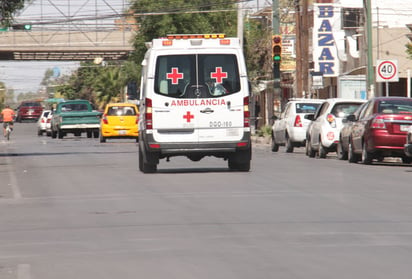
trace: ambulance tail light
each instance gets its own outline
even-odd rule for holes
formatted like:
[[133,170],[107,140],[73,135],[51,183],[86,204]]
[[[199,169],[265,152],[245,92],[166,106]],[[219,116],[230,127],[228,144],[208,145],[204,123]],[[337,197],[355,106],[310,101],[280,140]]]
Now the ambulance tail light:
[[296,115],[294,123],[294,127],[303,127],[300,115]]
[[109,124],[108,123],[107,115],[105,113],[102,118],[102,122],[105,124]]
[[150,98],[146,98],[145,101],[145,107],[146,105],[145,114],[145,121],[146,129],[153,129],[152,106],[152,100]]
[[243,107],[244,115],[244,126],[245,128],[250,127],[250,119],[249,102],[249,97],[244,97],[244,103]]

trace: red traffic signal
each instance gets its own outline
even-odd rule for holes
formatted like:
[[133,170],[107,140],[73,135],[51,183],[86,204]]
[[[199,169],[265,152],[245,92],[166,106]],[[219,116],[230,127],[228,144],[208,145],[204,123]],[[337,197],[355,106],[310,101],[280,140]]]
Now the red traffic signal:
[[281,61],[282,43],[282,37],[279,35],[272,35],[272,59],[274,63],[279,62]]

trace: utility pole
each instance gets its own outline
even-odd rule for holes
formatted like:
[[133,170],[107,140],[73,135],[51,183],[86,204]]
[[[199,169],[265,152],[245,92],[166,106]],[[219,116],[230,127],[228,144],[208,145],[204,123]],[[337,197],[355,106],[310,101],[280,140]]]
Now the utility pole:
[[309,20],[308,11],[308,0],[301,0],[303,1],[302,6],[302,28],[300,31],[302,41],[301,46],[302,47],[301,58],[302,79],[303,83],[301,95],[298,97],[305,97],[309,92],[309,52],[308,54],[309,46],[308,31],[309,27],[308,20]]
[[295,33],[296,33],[295,37],[296,45],[296,60],[295,81],[296,87],[294,94],[294,96],[299,96],[300,92],[302,92],[302,59],[302,41],[301,32],[302,28],[301,23],[300,9],[300,5],[299,0],[295,0],[294,5],[295,3],[295,11],[296,29]]
[[[273,101],[275,96],[277,96],[280,101],[282,97],[281,95],[280,82],[281,78],[280,67],[281,60],[279,61],[272,61],[273,68],[274,90],[274,94],[270,94],[267,99],[268,111],[269,115],[273,115]],[[280,30],[279,7],[279,0],[273,0],[272,3],[272,34],[275,35],[279,35]]]
[[238,1],[237,6],[237,37],[238,37],[240,41],[240,45],[243,49],[243,24],[244,26],[243,16],[242,1]]
[[[368,99],[373,98],[374,96],[374,78],[373,63],[372,42],[372,21],[371,4],[371,0],[366,0],[366,12],[367,28],[366,33],[367,31],[367,77],[368,95]],[[364,3],[365,5],[365,0]]]

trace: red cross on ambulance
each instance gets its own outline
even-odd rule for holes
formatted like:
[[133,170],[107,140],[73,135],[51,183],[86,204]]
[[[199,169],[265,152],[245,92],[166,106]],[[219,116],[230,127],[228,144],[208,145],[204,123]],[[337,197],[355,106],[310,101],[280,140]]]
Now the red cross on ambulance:
[[221,83],[223,82],[223,78],[227,78],[228,76],[227,72],[223,72],[222,69],[222,67],[216,67],[215,70],[215,72],[211,72],[210,75],[212,79],[216,79],[216,83]]
[[178,68],[176,67],[174,67],[170,70],[172,71],[171,73],[167,73],[167,79],[170,79],[172,84],[177,84],[179,83],[179,79],[183,79],[184,76],[183,73],[179,73]]
[[188,123],[190,123],[191,119],[195,118],[194,117],[194,115],[189,112],[191,111],[187,111],[185,115],[182,117],[187,120],[185,121]]

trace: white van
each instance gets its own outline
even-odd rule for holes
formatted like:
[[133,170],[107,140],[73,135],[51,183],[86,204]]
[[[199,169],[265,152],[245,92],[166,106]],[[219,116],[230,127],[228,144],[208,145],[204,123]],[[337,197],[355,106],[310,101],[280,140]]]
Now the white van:
[[169,159],[174,156],[185,156],[194,161],[198,161],[205,156],[215,156],[228,161],[228,165],[231,170],[249,171],[250,167],[251,155],[249,96],[249,88],[245,63],[242,50],[238,38],[226,38],[222,35],[170,35],[165,38],[155,39],[148,45],[148,50],[142,63],[142,71],[139,124],[139,169],[145,173],[155,172],[160,159]]

